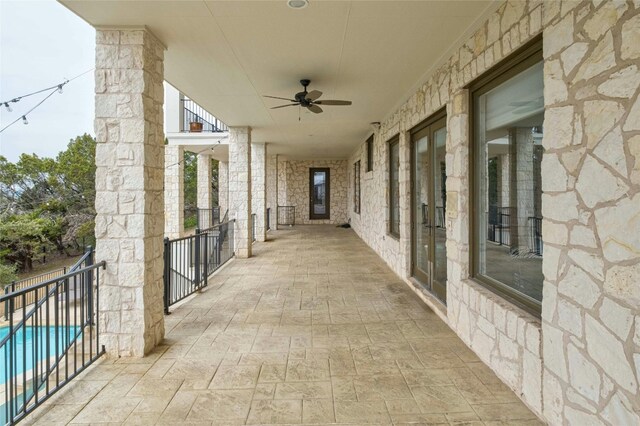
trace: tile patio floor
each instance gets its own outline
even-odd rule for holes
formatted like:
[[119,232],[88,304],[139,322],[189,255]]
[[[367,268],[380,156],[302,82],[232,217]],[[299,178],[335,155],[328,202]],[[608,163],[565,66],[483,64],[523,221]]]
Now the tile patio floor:
[[271,241],[254,245],[256,257],[246,260],[235,259],[209,281],[209,288],[174,309],[166,319],[166,340],[155,352],[143,359],[102,360],[25,420],[23,424],[90,423],[139,424],[368,424],[485,424],[534,425],[541,424],[521,402],[389,268],[350,230],[326,226],[300,226],[270,233]]

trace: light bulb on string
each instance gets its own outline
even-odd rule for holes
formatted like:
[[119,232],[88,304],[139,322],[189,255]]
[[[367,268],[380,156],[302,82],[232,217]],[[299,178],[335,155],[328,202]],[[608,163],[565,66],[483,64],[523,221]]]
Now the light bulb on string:
[[26,125],[28,124],[28,120],[27,120],[26,116],[22,116],[23,124]]
[[4,105],[6,108],[8,112],[12,112],[13,111],[11,107],[8,102],[5,102]]
[[58,91],[61,95],[63,92],[63,85],[59,85],[58,87]]

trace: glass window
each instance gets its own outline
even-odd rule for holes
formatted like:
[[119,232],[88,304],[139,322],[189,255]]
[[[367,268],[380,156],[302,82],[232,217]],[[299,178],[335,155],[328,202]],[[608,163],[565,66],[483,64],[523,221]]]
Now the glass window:
[[542,296],[543,275],[542,270],[543,249],[541,235],[541,187],[542,131],[544,109],[543,86],[543,64],[540,54],[535,53],[507,70],[502,69],[500,75],[473,92],[474,140],[474,209],[476,216],[474,220],[474,275],[481,281],[532,311],[539,312]]
[[389,144],[389,224],[389,232],[391,235],[399,238],[400,232],[400,199],[399,176],[399,139],[395,137]]
[[367,165],[367,170],[365,171],[369,172],[373,170],[373,160],[374,152],[373,154],[374,144],[374,136],[372,135],[367,139],[366,143]]
[[361,192],[360,183],[360,161],[357,161],[354,165],[354,212],[360,215],[360,203],[361,195],[360,190]]

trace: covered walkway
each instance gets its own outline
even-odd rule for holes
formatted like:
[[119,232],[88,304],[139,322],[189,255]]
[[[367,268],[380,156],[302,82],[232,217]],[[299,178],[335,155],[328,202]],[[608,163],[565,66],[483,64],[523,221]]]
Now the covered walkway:
[[270,241],[254,245],[254,258],[234,260],[209,280],[209,287],[172,310],[166,321],[166,339],[149,357],[102,360],[26,419],[25,424],[81,423],[170,424],[353,424],[357,423],[486,424],[532,425],[541,423],[520,401],[392,271],[351,230],[318,225],[269,232]]

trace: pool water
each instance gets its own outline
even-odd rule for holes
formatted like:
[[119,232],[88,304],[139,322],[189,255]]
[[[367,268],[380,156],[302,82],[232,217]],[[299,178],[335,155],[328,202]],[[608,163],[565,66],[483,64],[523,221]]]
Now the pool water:
[[[11,340],[6,342],[0,349],[0,385],[4,384],[11,378],[7,376],[11,372],[9,367],[10,357],[12,355],[14,365],[12,366],[13,374],[19,375],[34,368],[34,356],[36,361],[42,361],[59,354],[63,352],[65,347],[73,340],[80,327],[76,326],[64,327],[29,327],[21,327],[13,336]],[[9,327],[0,327],[0,342],[9,334]],[[56,340],[58,342],[57,353],[56,352]],[[47,349],[47,339],[48,338],[49,346]]]

